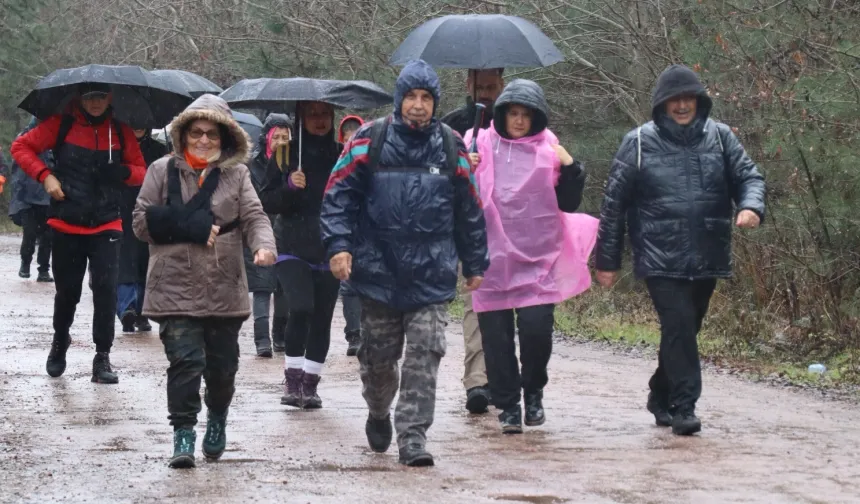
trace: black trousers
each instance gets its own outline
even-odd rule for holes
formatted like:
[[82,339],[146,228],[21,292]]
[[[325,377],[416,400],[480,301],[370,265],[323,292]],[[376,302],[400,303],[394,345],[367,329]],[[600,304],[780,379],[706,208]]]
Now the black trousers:
[[235,378],[239,364],[239,352],[238,337],[244,318],[192,318],[170,317],[160,322],[160,337],[170,364],[167,371],[167,389],[169,418],[174,430],[193,427],[197,422],[197,416],[201,409],[200,388],[202,376],[206,383],[204,402],[212,412],[224,413],[230,405],[235,391]]
[[672,412],[681,411],[686,409],[693,410],[701,394],[702,384],[701,369],[698,350],[697,337],[708,309],[710,300],[716,285],[716,279],[687,280],[653,277],[645,280],[661,325],[661,337],[657,369],[649,382],[650,388],[661,402]]
[[315,362],[324,363],[329,350],[331,337],[331,324],[337,300],[340,283],[329,271],[317,270],[301,260],[287,260],[277,264],[276,269],[279,280],[283,286],[289,312],[285,340],[285,354],[289,357],[302,357]]
[[93,338],[97,352],[110,352],[114,338],[114,319],[117,301],[117,289],[118,267],[121,234],[112,232],[95,235],[76,235],[53,231],[53,270],[56,288],[53,322],[55,340],[63,340],[69,337],[69,331],[75,317],[76,307],[80,300],[83,282],[89,262],[91,272],[94,310],[93,319]]
[[[478,321],[481,333],[489,386],[493,405],[500,409],[505,409],[518,405],[521,398],[521,391],[527,394],[541,391],[548,382],[547,366],[552,352],[552,336],[554,324],[554,305],[550,304],[522,308],[478,313]],[[519,335],[521,372],[517,361],[515,341],[515,319]]]
[[38,253],[37,260],[39,272],[49,272],[52,246],[51,241],[51,230],[47,223],[47,206],[39,206],[35,205],[21,212],[23,235],[20,251],[20,255],[23,263],[29,266],[36,251],[36,246],[38,241]]

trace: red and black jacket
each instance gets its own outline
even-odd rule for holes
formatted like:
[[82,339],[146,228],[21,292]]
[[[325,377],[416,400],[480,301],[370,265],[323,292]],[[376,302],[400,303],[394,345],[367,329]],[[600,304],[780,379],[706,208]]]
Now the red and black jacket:
[[120,212],[122,186],[112,181],[106,171],[116,167],[110,165],[108,150],[112,151],[113,160],[127,170],[128,176],[120,183],[129,186],[138,186],[142,184],[146,168],[144,159],[132,129],[126,125],[118,123],[109,117],[99,124],[91,124],[77,108],[72,108],[73,122],[58,152],[53,152],[57,164],[52,171],[39,157],[42,152],[55,148],[61,128],[63,116],[59,115],[51,117],[15,140],[10,149],[12,156],[26,174],[42,183],[49,174],[53,174],[60,182],[65,197],[63,201],[51,200],[48,224],[57,231],[73,234],[95,234],[107,231],[122,231]]

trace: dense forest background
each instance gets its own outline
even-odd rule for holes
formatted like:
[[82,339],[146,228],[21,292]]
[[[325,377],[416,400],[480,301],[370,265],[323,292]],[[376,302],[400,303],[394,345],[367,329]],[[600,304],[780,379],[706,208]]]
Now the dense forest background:
[[[860,353],[860,218],[855,206],[860,199],[859,145],[860,121],[860,2],[853,0],[476,0],[463,2],[392,0],[3,0],[0,9],[0,146],[4,152],[27,118],[15,107],[39,78],[55,69],[92,63],[133,64],[151,68],[179,68],[198,73],[225,87],[242,78],[296,76],[370,79],[390,89],[399,69],[387,66],[388,56],[413,28],[432,17],[453,13],[501,13],[521,16],[538,24],[566,56],[566,61],[545,69],[510,69],[505,78],[524,77],[538,81],[547,92],[552,108],[551,126],[575,156],[586,161],[590,175],[584,211],[597,213],[610,161],[625,131],[648,119],[650,91],[657,74],[672,62],[683,62],[699,71],[716,103],[714,117],[733,126],[767,178],[769,214],[763,229],[735,234],[736,278],[720,285],[701,345],[706,355],[732,358],[734,362],[761,361],[802,364],[814,360],[827,361],[834,379],[857,379]],[[559,323],[588,336],[654,341],[655,320],[642,290],[629,276],[611,292],[598,289],[569,303]],[[443,112],[460,105],[465,95],[465,72],[444,70]]]

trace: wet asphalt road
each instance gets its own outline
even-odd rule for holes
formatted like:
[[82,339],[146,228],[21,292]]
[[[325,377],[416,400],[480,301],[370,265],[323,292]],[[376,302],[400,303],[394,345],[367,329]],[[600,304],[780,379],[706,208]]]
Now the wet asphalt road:
[[346,357],[339,309],[334,323],[332,348],[320,388],[324,409],[304,412],[280,406],[283,359],[259,359],[254,356],[250,322],[245,325],[241,339],[242,356],[228,429],[228,449],[220,462],[206,463],[199,451],[206,414],[198,426],[198,467],[194,470],[170,470],[165,463],[172,452],[172,431],[166,420],[165,359],[157,334],[117,335],[111,361],[121,380],[116,386],[91,384],[91,299],[86,286],[74,328],[66,375],[54,380],[45,375],[44,364],[50,342],[53,287],[17,278],[19,236],[1,236],[0,241],[0,455],[0,502],[209,503],[269,502],[324,503],[563,503],[640,503],[688,502],[801,503],[860,502],[860,417],[856,407],[720,375],[707,374],[699,412],[705,424],[701,436],[681,439],[656,426],[644,407],[651,362],[568,343],[558,343],[550,366],[551,382],[546,391],[547,423],[520,436],[502,437],[493,413],[473,418],[463,410],[461,329],[457,320],[448,327],[449,352],[441,369],[436,421],[429,433],[428,449],[436,456],[436,468],[410,470],[397,464],[395,448],[380,456],[368,450],[363,428],[366,416],[355,359]]

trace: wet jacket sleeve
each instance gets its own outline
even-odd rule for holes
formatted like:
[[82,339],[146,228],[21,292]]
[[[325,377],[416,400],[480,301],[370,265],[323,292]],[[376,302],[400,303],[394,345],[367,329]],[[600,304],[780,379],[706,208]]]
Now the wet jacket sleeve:
[[252,253],[265,249],[276,253],[276,246],[270,219],[264,211],[261,203],[252,183],[249,170],[244,167],[240,166],[236,168],[241,170],[241,184],[239,190],[239,218],[241,229],[245,242]]
[[626,137],[613,161],[610,172],[601,209],[597,243],[596,262],[596,269],[600,271],[617,271],[621,269],[622,256],[626,226],[626,213],[632,198],[637,171],[636,160],[636,140],[635,133]]
[[369,133],[370,128],[365,125],[346,145],[332,171],[325,190],[321,212],[321,233],[328,259],[341,252],[352,252],[352,237],[357,225],[357,219],[361,202],[364,198],[370,142]]
[[166,181],[166,175],[167,159],[163,159],[155,162],[147,171],[133,211],[133,220],[132,225],[134,233],[139,240],[152,244],[157,243],[151,238],[148,226],[146,213],[150,208],[163,206],[165,202],[164,196],[165,192],[164,185]]
[[55,146],[61,122],[61,116],[54,116],[42,122],[26,133],[17,137],[10,147],[10,152],[13,158],[27,175],[41,183],[51,172],[50,168],[46,165],[39,155]]
[[586,176],[583,164],[579,161],[574,160],[573,164],[565,166],[561,166],[561,173],[555,189],[559,207],[562,212],[569,213],[574,213],[580,206],[585,185]]
[[489,266],[489,261],[486,226],[482,206],[473,168],[469,162],[467,152],[462,140],[458,139],[459,155],[457,173],[453,179],[455,187],[454,216],[454,236],[455,244],[459,258],[462,263],[463,276],[467,278],[478,276],[482,276]]
[[749,156],[735,134],[725,125],[719,124],[718,129],[724,148],[724,155],[729,171],[732,187],[732,196],[738,210],[750,210],[756,213],[763,222],[765,215],[765,193],[766,189],[764,176],[759,172],[756,165]]
[[122,164],[127,168],[129,173],[128,178],[124,179],[125,186],[139,186],[143,183],[146,172],[146,164],[139,144],[131,127],[123,124],[123,155]]

